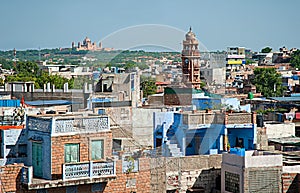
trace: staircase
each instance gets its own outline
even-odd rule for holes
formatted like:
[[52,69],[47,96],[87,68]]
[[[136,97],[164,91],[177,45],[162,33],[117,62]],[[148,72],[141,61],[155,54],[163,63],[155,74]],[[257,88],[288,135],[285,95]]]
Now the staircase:
[[171,140],[169,140],[166,142],[169,152],[169,156],[172,157],[179,157],[183,156],[183,154],[178,146],[178,144],[176,143],[172,143]]
[[181,152],[180,148],[178,146],[178,141],[176,136],[175,133],[174,129],[173,129],[170,127],[167,133],[167,139],[166,143],[167,149],[166,156],[175,157],[179,157],[183,156],[183,152]]

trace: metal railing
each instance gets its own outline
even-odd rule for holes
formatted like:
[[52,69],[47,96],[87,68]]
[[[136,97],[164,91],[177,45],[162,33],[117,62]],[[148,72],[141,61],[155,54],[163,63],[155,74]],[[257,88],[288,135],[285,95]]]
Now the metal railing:
[[107,177],[116,175],[116,166],[115,162],[86,162],[82,163],[79,163],[63,164],[63,180],[73,179],[80,178],[84,178],[103,177]]
[[[67,164],[63,164],[63,171],[62,180],[76,179],[81,178],[89,178],[104,177],[108,177],[115,176],[116,174],[116,163],[114,162],[94,162],[90,161],[92,162],[86,162]],[[23,166],[22,169],[21,177],[21,181],[23,184],[27,184],[29,185],[33,183],[33,167],[31,166]]]

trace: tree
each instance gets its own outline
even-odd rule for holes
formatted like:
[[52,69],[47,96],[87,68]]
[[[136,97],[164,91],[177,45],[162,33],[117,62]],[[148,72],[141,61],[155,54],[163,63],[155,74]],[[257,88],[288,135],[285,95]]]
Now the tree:
[[131,69],[137,66],[136,62],[135,62],[131,60],[127,61],[126,60],[124,67],[126,69]]
[[141,87],[143,91],[143,95],[146,97],[148,96],[156,93],[156,89],[157,89],[155,82],[156,83],[155,79],[148,77],[141,76]]
[[0,64],[2,64],[2,68],[5,69],[11,69],[13,66],[13,61],[3,58],[0,57]]
[[39,88],[43,88],[44,84],[49,83],[53,84],[57,88],[62,89],[64,84],[64,83],[68,82],[71,89],[73,87],[74,81],[70,79],[65,78],[58,75],[50,75],[47,73],[40,70],[36,62],[26,62],[20,61],[16,63],[16,66],[14,66],[14,70],[16,74],[8,76],[7,77],[5,81],[7,82],[18,81],[34,81],[35,83],[35,87],[39,89]]
[[300,68],[300,50],[298,50],[294,52],[291,57],[291,61],[289,62],[291,62],[291,66],[295,68]]
[[257,92],[261,92],[265,97],[278,96],[282,96],[285,89],[282,86],[282,81],[281,77],[279,73],[277,73],[275,68],[256,68],[255,70],[254,68],[254,73],[255,77],[253,82],[256,87],[257,91]]
[[272,48],[268,47],[266,47],[262,49],[261,52],[264,53],[270,53],[272,50]]

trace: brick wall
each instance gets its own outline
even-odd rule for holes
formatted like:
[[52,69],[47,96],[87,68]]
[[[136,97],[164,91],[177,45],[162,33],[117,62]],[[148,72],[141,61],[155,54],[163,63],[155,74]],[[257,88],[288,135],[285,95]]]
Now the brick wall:
[[300,178],[299,174],[295,173],[283,173],[281,177],[282,181],[282,192],[285,193],[296,193],[300,192]]
[[90,140],[95,139],[104,139],[104,158],[112,156],[111,152],[112,148],[112,135],[111,131],[107,131],[109,132],[103,132],[90,134],[78,135],[80,134],[64,136],[52,137],[52,170],[52,178],[55,179],[61,179],[62,177],[62,163],[63,165],[65,161],[64,158],[64,145],[70,143],[79,143],[80,148],[79,152],[80,156],[80,162],[86,162],[91,160],[90,156]]
[[[150,158],[139,158],[139,171],[134,173],[122,173],[122,161],[120,160],[117,161],[116,171],[117,175],[116,179],[106,182],[101,183],[102,191],[93,190],[93,184],[83,184],[75,186],[73,188],[77,189],[77,192],[92,193],[129,193],[133,192],[140,193],[150,193]],[[58,188],[51,188],[47,189],[48,193],[66,192],[67,189],[72,187],[60,187]],[[36,193],[36,190],[30,190],[32,191],[27,191],[27,193]]]
[[139,172],[134,172],[126,174],[127,173],[122,173],[122,161],[120,160],[117,161],[117,169],[116,167],[117,176],[116,180],[110,181],[107,184],[104,190],[104,193],[118,192],[127,193],[133,192],[142,193],[147,193],[151,192],[150,187],[150,159],[148,158],[140,158],[139,161]]
[[192,95],[190,94],[183,94],[177,93],[179,94],[165,94],[164,97],[164,104],[167,105],[191,105],[192,101]]
[[0,167],[0,172],[1,170],[0,177],[0,193],[9,192],[17,192],[17,193],[21,191],[21,183],[20,185],[21,177],[21,169],[24,164],[11,164],[13,165],[8,165]]

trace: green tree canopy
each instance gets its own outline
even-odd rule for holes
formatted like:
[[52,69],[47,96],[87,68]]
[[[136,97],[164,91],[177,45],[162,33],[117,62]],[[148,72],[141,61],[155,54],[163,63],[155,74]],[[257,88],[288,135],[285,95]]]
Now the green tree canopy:
[[156,92],[157,87],[155,83],[156,83],[155,79],[148,77],[141,76],[141,89],[142,87],[144,97],[146,97],[150,95],[155,94]]
[[0,57],[0,64],[1,64],[3,69],[11,69],[13,66],[13,61]]
[[255,70],[254,68],[254,73],[255,77],[253,82],[256,87],[257,91],[257,92],[261,92],[265,97],[278,96],[282,96],[285,89],[282,86],[282,82],[281,75],[278,73],[277,73],[275,68],[256,68]]
[[43,88],[44,84],[49,83],[54,84],[56,88],[62,89],[63,88],[63,84],[68,82],[70,88],[73,88],[74,80],[65,78],[58,75],[50,75],[47,73],[39,69],[38,65],[34,62],[25,62],[21,61],[16,63],[16,67],[15,65],[14,68],[15,74],[13,75],[7,76],[6,81],[5,79],[6,82],[19,81],[34,81],[35,83],[35,87],[38,88]]
[[26,61],[28,62],[18,61],[14,67],[15,68],[13,68],[16,73],[17,74],[21,74],[25,76],[34,77],[35,77],[39,76],[41,71],[38,66],[37,63],[28,61]]
[[295,51],[292,55],[291,60],[290,63],[291,61],[291,66],[295,68],[300,68],[300,50]]
[[272,48],[268,47],[266,47],[262,49],[261,52],[264,53],[270,53],[272,50]]

